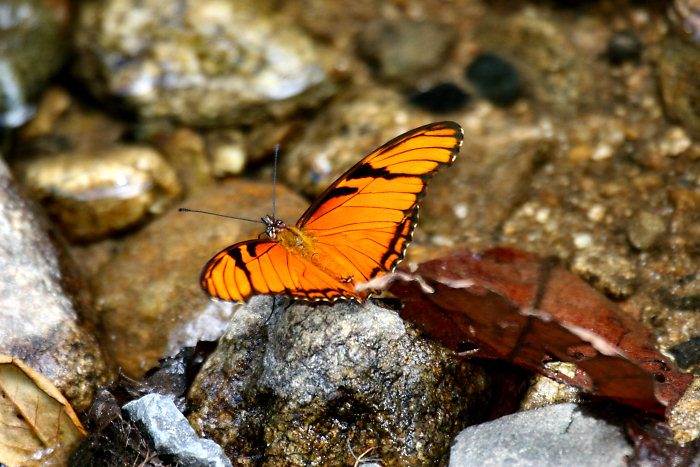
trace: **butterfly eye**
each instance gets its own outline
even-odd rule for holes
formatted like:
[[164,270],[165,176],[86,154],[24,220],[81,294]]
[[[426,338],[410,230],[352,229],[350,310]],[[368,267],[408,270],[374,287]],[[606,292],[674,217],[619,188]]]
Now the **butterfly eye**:
[[285,230],[287,226],[283,221],[275,219],[267,214],[262,220],[266,225],[266,233],[270,239],[276,239],[279,233]]

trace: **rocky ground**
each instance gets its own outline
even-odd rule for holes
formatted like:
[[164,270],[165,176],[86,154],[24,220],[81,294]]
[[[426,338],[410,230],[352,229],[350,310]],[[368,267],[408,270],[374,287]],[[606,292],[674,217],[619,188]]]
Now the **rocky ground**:
[[[486,453],[498,465],[511,458],[523,465],[551,463],[595,464],[588,452],[623,464],[633,445],[617,415],[609,419],[567,405],[520,413],[483,424],[492,412],[493,379],[488,365],[456,359],[380,303],[310,307],[258,298],[245,307],[211,301],[199,288],[198,276],[207,259],[229,244],[258,236],[261,226],[177,211],[184,207],[255,219],[271,212],[273,147],[280,144],[276,215],[291,224],[326,186],[368,152],[401,133],[431,121],[452,120],[464,127],[465,141],[455,164],[432,181],[405,264],[416,264],[463,246],[478,251],[501,245],[555,257],[653,332],[660,350],[673,356],[685,372],[697,371],[700,355],[700,7],[692,0],[646,3],[630,1],[544,2],[427,1],[287,2],[232,0],[53,2],[14,0],[0,4],[0,71],[2,139],[0,173],[0,353],[19,358],[51,380],[70,401],[92,435],[77,452],[83,457],[123,466],[141,457],[137,448],[107,455],[99,442],[100,420],[122,420],[119,405],[136,396],[110,398],[116,417],[95,416],[95,406],[118,373],[135,379],[185,347],[219,339],[219,346],[173,398],[197,434],[219,443],[225,455],[204,449],[202,465],[360,465],[483,465]],[[669,422],[676,441],[692,444],[700,429],[698,403],[692,389]],[[498,453],[488,447],[509,433],[532,433],[531,439],[562,435],[561,441]],[[174,454],[150,443],[152,465],[178,461]],[[569,423],[589,450],[566,450]],[[514,392],[511,403],[532,408]]]

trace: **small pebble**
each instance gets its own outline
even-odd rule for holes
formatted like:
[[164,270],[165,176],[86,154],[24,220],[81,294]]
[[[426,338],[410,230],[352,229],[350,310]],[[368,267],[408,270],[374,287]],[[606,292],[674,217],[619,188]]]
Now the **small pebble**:
[[535,220],[540,223],[544,223],[549,219],[550,215],[550,210],[547,208],[540,208],[534,213],[535,217]]
[[659,216],[649,212],[641,211],[629,226],[627,234],[628,239],[633,246],[639,250],[646,250],[653,246],[666,231],[666,225],[663,219]]
[[589,247],[592,243],[592,235],[589,233],[575,233],[574,236],[574,244],[576,248],[581,249]]
[[668,349],[670,354],[674,357],[679,367],[685,369],[697,364],[700,363],[700,336],[695,336]]
[[[579,388],[563,383],[559,382],[540,374],[535,374],[531,379],[528,387],[520,402],[520,411],[529,410],[549,406],[557,403],[566,402],[579,403],[583,399]],[[559,373],[571,378],[575,378],[577,369],[575,365],[571,363],[558,361],[553,361],[544,364],[548,371],[554,373]]]
[[468,103],[470,96],[454,83],[446,82],[437,85],[426,90],[416,92],[410,95],[409,99],[412,104],[429,111],[439,113],[456,111],[462,109]]
[[454,206],[454,212],[455,216],[459,219],[464,219],[467,217],[468,213],[468,206],[465,204],[461,203]]
[[614,33],[608,41],[607,50],[605,55],[611,64],[616,66],[626,62],[630,62],[638,64],[640,60],[642,45],[637,36],[631,31],[626,30]]
[[679,127],[673,127],[667,131],[660,143],[660,150],[663,155],[673,157],[678,156],[690,149],[692,142],[690,138],[683,128]]
[[587,218],[593,222],[598,222],[602,221],[605,215],[605,207],[599,204],[595,204],[587,212]]
[[614,152],[613,148],[609,145],[604,143],[600,143],[595,149],[591,157],[592,160],[597,161],[608,159],[612,156]]
[[622,428],[613,423],[587,413],[576,404],[570,403],[562,403],[539,409],[530,410],[509,415],[478,425],[469,426],[456,437],[451,446],[449,467],[479,466],[504,466],[587,465],[626,466],[626,457],[631,455],[633,451]]
[[522,94],[522,81],[519,72],[512,64],[496,55],[487,53],[479,55],[467,68],[466,73],[467,78],[476,88],[483,97],[495,104],[505,106],[512,104]]
[[219,145],[212,149],[212,158],[213,172],[215,176],[220,177],[240,174],[244,169],[246,161],[246,155],[245,150],[241,144],[233,143]]
[[212,440],[199,438],[182,413],[178,410],[170,397],[157,394],[149,394],[139,399],[130,402],[124,405],[123,409],[136,424],[144,435],[150,439],[157,453],[169,457],[178,465],[196,467],[224,467],[231,466],[231,462],[226,456],[221,447]]

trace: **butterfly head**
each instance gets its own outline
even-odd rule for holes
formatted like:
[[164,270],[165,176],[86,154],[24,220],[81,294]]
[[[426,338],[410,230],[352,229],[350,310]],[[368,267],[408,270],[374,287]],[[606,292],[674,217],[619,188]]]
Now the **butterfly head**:
[[261,218],[263,222],[266,226],[266,234],[273,240],[277,238],[278,234],[287,229],[287,225],[283,221],[276,219],[270,215],[266,215],[265,217]]

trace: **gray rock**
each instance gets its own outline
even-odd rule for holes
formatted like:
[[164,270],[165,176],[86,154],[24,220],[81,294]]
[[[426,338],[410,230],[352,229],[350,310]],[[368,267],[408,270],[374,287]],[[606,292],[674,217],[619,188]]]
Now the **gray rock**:
[[75,72],[85,80],[85,84],[98,98],[111,101],[116,97],[121,104],[148,119],[174,119],[190,125],[215,125],[265,120],[272,112],[278,119],[301,106],[314,106],[336,91],[330,73],[333,60],[318,48],[306,34],[264,2],[236,1],[184,1],[164,4],[158,0],[134,1],[108,1],[80,4],[76,36],[77,58]]
[[376,448],[364,456],[363,460],[380,459],[383,465],[441,465],[445,463],[454,434],[481,417],[489,381],[482,369],[470,363],[450,358],[443,348],[422,339],[394,312],[371,302],[307,306],[277,298],[277,306],[273,313],[271,297],[254,297],[247,305],[237,311],[216,350],[204,365],[190,389],[191,423],[196,430],[219,442],[233,461],[264,456],[267,465],[352,465],[370,447]]
[[634,451],[620,428],[605,421],[586,414],[577,404],[563,403],[542,408],[513,414],[479,425],[471,426],[464,430],[456,437],[451,449],[449,467],[486,466],[504,466],[591,465],[622,466],[626,465],[625,457]]
[[23,199],[4,161],[0,157],[0,353],[18,358],[41,373],[63,392],[77,411],[88,409],[97,387],[109,380],[108,371],[100,348],[85,319],[90,317],[90,299],[87,286],[82,280],[75,266],[58,243],[53,241],[42,218],[33,211],[31,205]]
[[[451,25],[442,23],[426,21],[412,21],[404,19],[397,21],[378,19],[368,23],[361,31],[359,38],[360,50],[369,61],[377,66],[379,73],[383,78],[400,81],[413,86],[422,73],[438,68],[444,63],[445,57],[455,39],[455,30]],[[431,53],[425,53],[425,44],[430,44]]]
[[198,438],[194,430],[189,424],[184,416],[176,407],[171,397],[155,394],[150,394],[128,403],[123,406],[124,411],[135,421],[144,435],[152,441],[154,449],[161,455],[171,456],[171,461],[182,467],[209,466],[231,466],[231,462],[225,455],[220,446],[211,440]]

